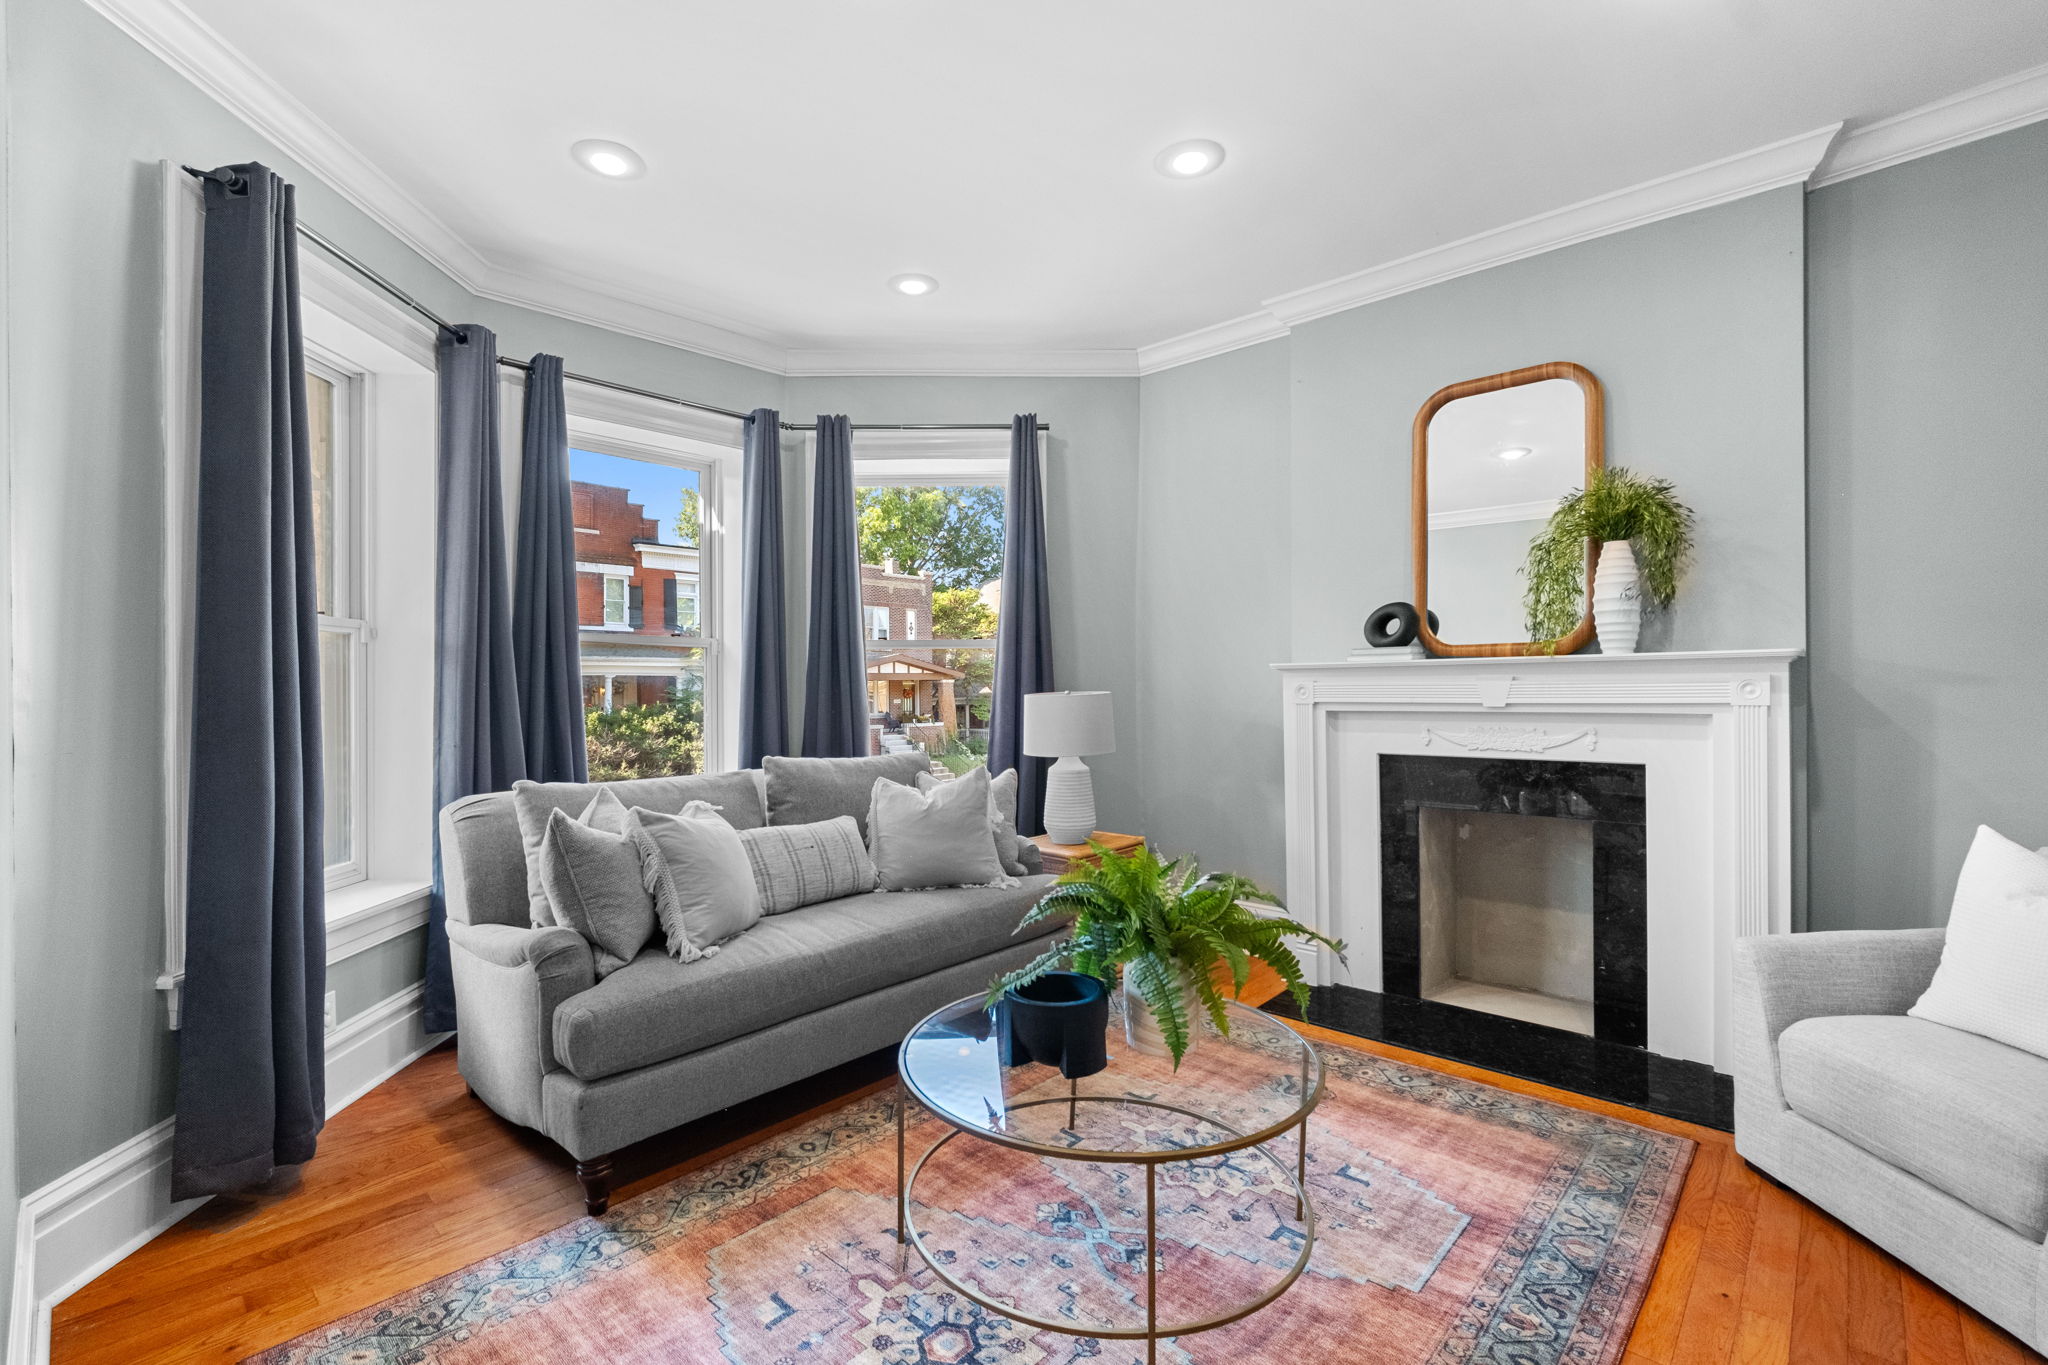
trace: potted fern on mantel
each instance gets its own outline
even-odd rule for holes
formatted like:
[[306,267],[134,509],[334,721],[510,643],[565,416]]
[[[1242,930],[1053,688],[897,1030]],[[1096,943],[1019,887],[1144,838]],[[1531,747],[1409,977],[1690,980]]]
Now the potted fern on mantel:
[[1594,470],[1584,488],[1564,496],[1543,530],[1531,543],[1526,564],[1525,608],[1532,640],[1555,640],[1571,632],[1583,614],[1587,542],[1601,543],[1592,586],[1592,612],[1603,653],[1635,653],[1645,599],[1654,608],[1667,607],[1675,598],[1678,575],[1692,552],[1693,512],[1678,500],[1670,480],[1638,475],[1619,467]]
[[1121,971],[1127,1043],[1138,1051],[1171,1056],[1176,1067],[1197,1041],[1199,1012],[1204,1010],[1220,1034],[1229,1034],[1226,999],[1212,976],[1216,961],[1228,963],[1234,994],[1244,988],[1253,957],[1267,963],[1305,1011],[1309,994],[1299,961],[1284,940],[1305,938],[1342,955],[1345,946],[1287,917],[1257,914],[1248,904],[1279,906],[1278,900],[1241,876],[1227,873],[1202,874],[1192,858],[1163,863],[1144,845],[1123,856],[1091,843],[1099,860],[1072,866],[1022,919],[1019,928],[1058,916],[1073,915],[1072,932],[1030,963],[996,980],[987,997],[992,1006],[1009,989],[1032,981],[1066,964],[1115,988]]

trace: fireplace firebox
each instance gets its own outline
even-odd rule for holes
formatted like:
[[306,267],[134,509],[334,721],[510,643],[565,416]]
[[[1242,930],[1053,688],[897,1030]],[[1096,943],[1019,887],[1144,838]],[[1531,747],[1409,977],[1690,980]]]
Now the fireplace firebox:
[[1382,753],[1379,757],[1382,973],[1385,992],[1497,1013],[1636,1047],[1646,1044],[1648,1022],[1645,767],[1629,764]]

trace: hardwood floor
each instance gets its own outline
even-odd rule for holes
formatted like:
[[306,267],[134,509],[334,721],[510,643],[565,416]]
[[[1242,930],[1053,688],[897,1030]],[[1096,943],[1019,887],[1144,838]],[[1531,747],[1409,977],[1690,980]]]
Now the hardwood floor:
[[[329,1124],[319,1156],[295,1187],[252,1201],[215,1200],[57,1307],[53,1330],[53,1365],[132,1365],[136,1362],[230,1362],[566,1223],[582,1213],[571,1163],[550,1142],[503,1122],[465,1092],[452,1049],[444,1047],[365,1097]],[[1634,1365],[2016,1365],[2041,1358],[1804,1200],[1762,1179],[1736,1156],[1727,1134],[1304,1025],[1309,1035],[1691,1137],[1700,1144],[1666,1246],[1622,1364]],[[623,1199],[886,1082],[894,1059],[885,1052],[620,1154]]]

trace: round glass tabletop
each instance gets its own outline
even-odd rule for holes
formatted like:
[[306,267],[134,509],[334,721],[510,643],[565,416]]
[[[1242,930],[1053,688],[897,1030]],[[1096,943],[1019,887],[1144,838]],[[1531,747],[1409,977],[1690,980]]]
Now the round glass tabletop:
[[1031,1063],[1004,1067],[993,1013],[975,996],[938,1009],[910,1031],[899,1052],[899,1078],[925,1109],[965,1133],[1020,1150],[1075,1160],[1182,1161],[1260,1144],[1302,1123],[1321,1097],[1321,1060],[1305,1038],[1274,1017],[1234,1002],[1227,1005],[1230,1033],[1224,1036],[1204,1014],[1196,1026],[1197,1039],[1176,1070],[1170,1058],[1141,1053],[1126,1043],[1120,995],[1112,991],[1107,1033],[1108,1067],[1070,1082],[1056,1069]]

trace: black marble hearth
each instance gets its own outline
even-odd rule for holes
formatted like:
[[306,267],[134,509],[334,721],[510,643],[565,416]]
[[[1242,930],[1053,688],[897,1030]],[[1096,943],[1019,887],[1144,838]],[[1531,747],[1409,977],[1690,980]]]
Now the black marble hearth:
[[[1726,1131],[1733,1129],[1733,1079],[1703,1064],[1663,1057],[1638,1047],[1440,1003],[1342,986],[1313,987],[1307,1019],[1319,1026],[1438,1057],[1495,1070],[1540,1083]],[[1303,1017],[1284,994],[1265,1008],[1288,1019]]]

